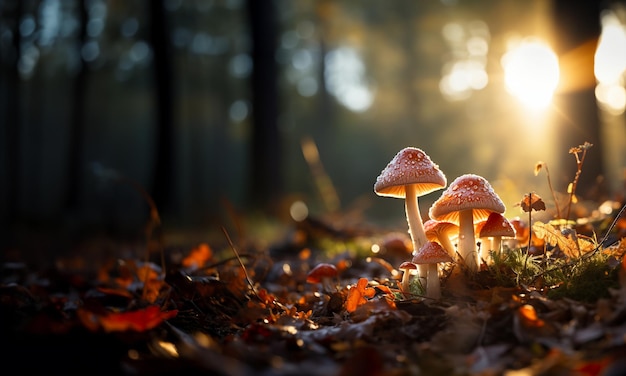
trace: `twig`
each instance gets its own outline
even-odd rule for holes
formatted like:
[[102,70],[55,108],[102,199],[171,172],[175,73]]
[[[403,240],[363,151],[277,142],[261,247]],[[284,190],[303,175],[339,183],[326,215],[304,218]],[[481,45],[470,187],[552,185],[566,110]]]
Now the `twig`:
[[222,230],[226,238],[228,243],[236,257],[244,273],[245,277],[245,278],[251,289],[253,293],[258,300],[262,302],[262,300],[258,295],[255,288],[253,283],[247,272],[247,270],[229,235],[226,229],[222,225]]
[[[580,176],[582,172],[582,168],[586,155],[588,149],[594,145],[586,141],[584,144],[576,147],[572,147],[569,151],[569,153],[574,155],[576,159],[577,165],[577,170],[573,181],[571,184],[571,189],[569,189],[569,199],[568,203],[567,214],[565,218],[567,222],[569,219],[571,207],[572,202],[575,196],[575,193]],[[582,152],[582,157],[578,157],[580,152]]]
[[[532,205],[529,204],[532,202],[532,192],[528,193],[529,211],[528,209],[529,217],[528,223],[529,229],[529,233],[528,244],[526,253],[524,261],[524,265],[521,273],[523,276],[526,272],[527,267],[527,263],[529,256],[531,247],[532,233],[533,233],[532,228],[531,216],[532,210]],[[518,275],[517,278],[518,279],[517,283],[519,286],[519,281],[520,275]]]
[[553,198],[553,200],[555,204],[555,208],[557,212],[557,218],[562,218],[561,215],[560,209],[555,192],[552,185],[549,171],[547,163],[543,162],[541,162],[541,166],[545,167],[548,185]]

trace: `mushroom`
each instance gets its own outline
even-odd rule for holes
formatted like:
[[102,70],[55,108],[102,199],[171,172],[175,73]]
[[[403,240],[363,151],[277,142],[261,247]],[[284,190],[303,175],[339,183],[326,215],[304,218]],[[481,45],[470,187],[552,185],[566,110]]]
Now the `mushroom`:
[[499,213],[493,212],[489,216],[483,223],[478,233],[480,238],[491,238],[491,244],[484,242],[481,251],[481,257],[485,260],[487,260],[490,249],[500,254],[501,248],[501,241],[502,237],[515,237],[515,230],[512,225],[504,216]]
[[479,238],[476,243],[478,248],[479,260],[484,260],[486,261],[489,256],[489,252],[492,248],[491,242],[491,238],[487,236],[482,237],[479,235],[481,232],[483,227],[486,223],[486,219],[474,224],[474,231],[475,235]]
[[[424,231],[418,203],[418,196],[422,196],[434,191],[445,187],[447,183],[445,175],[439,170],[438,166],[431,161],[430,157],[420,149],[413,147],[406,147],[398,152],[378,176],[374,185],[374,190],[377,195],[386,197],[401,198],[405,199],[405,210],[414,253],[427,241]],[[418,268],[421,279],[426,272],[426,268]]]
[[442,194],[440,198],[434,202],[429,210],[429,214],[432,219],[451,222],[459,225],[459,236],[458,251],[468,269],[472,272],[478,271],[478,256],[476,250],[474,227],[474,223],[486,219],[491,212],[504,213],[506,207],[485,178],[472,174],[466,174],[456,178]]
[[426,297],[434,299],[439,299],[441,295],[440,283],[439,278],[438,263],[453,262],[453,259],[448,254],[446,250],[437,242],[427,242],[420,248],[412,259],[412,263],[420,265],[427,265]]
[[403,271],[403,276],[401,282],[401,286],[402,292],[406,295],[408,295],[410,288],[409,286],[411,270],[415,270],[417,269],[417,265],[411,262],[407,261],[405,261],[400,265],[398,269],[402,271]]
[[438,241],[441,245],[448,253],[452,258],[455,258],[455,248],[450,239],[450,235],[454,233],[458,234],[459,227],[455,224],[450,222],[440,221],[430,219],[423,223],[423,225],[428,241]]
[[324,291],[329,292],[333,290],[331,283],[332,280],[337,277],[338,273],[337,269],[334,265],[327,263],[320,263],[311,270],[307,275],[306,283],[321,283]]

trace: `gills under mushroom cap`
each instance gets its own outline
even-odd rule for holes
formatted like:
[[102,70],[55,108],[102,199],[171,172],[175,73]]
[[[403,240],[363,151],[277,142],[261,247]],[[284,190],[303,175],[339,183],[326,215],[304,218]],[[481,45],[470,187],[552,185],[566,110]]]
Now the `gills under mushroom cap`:
[[413,147],[407,147],[398,152],[394,157],[382,171],[378,177],[374,185],[374,191],[380,196],[400,198],[405,198],[406,194],[405,185],[415,185],[418,196],[424,195],[431,192],[445,187],[447,183],[445,176],[435,163],[433,163],[429,156],[420,149]]

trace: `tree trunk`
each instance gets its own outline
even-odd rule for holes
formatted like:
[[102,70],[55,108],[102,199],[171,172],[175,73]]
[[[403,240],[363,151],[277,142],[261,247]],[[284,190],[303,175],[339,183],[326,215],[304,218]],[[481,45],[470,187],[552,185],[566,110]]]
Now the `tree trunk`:
[[[70,212],[77,210],[80,204],[79,199],[83,182],[84,172],[86,167],[83,152],[84,143],[85,109],[85,102],[87,71],[85,68],[85,62],[81,56],[80,64],[73,83],[73,96],[71,106],[71,115],[68,145],[69,145],[69,159],[68,184],[65,201],[66,209]],[[76,48],[80,51],[86,40],[86,29],[88,17],[85,0],[79,0],[79,17],[80,29]]]
[[175,133],[173,117],[173,71],[171,55],[170,31],[163,0],[149,2],[150,14],[150,41],[153,49],[154,75],[156,102],[157,139],[155,169],[152,187],[152,196],[157,207],[162,214],[175,215],[173,201],[173,189],[175,181],[175,155],[174,151],[175,139]]
[[[563,115],[558,118],[559,123],[555,132],[555,139],[561,140],[558,149],[562,155],[559,169],[567,182],[571,182],[577,170],[575,156],[568,154],[568,149],[582,144],[586,141],[594,145],[587,153],[576,191],[577,195],[597,200],[603,195],[606,188],[601,182],[604,169],[602,159],[599,115],[595,95],[595,84],[593,56],[601,30],[600,21],[600,1],[582,1],[556,0],[553,3],[553,20],[555,28],[556,51],[561,61],[562,70],[561,79],[565,82],[571,81],[586,82],[587,84],[579,88],[566,91],[555,96],[555,104]],[[584,53],[571,53],[577,49],[586,51]],[[586,44],[592,43],[591,48],[581,48]],[[576,55],[576,59],[566,59],[566,57]]]
[[280,196],[282,189],[281,142],[277,124],[278,112],[278,71],[275,58],[278,28],[274,3],[255,0],[248,0],[248,12],[252,42],[252,52],[253,68],[251,80],[252,110],[251,165],[249,192],[249,198],[253,206],[262,209],[268,209]]
[[20,164],[19,151],[20,138],[19,133],[21,119],[20,114],[20,80],[18,68],[18,63],[20,55],[21,41],[19,26],[23,11],[23,1],[17,1],[12,15],[4,15],[3,17],[13,22],[12,39],[12,45],[10,56],[2,56],[0,60],[2,66],[1,79],[5,80],[3,97],[4,101],[3,107],[5,124],[3,128],[4,134],[2,147],[4,155],[4,176],[2,176],[4,189],[0,189],[3,193],[1,204],[0,225],[2,229],[0,236],[6,231],[7,235],[3,235],[5,242],[11,243],[13,234],[9,227],[17,221],[19,214],[19,168]]

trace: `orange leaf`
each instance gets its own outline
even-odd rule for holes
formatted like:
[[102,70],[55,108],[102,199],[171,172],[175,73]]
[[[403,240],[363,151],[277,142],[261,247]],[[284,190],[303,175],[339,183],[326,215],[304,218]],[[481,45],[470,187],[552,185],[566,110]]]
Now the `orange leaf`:
[[375,287],[380,290],[384,293],[389,295],[393,295],[393,293],[391,289],[387,286],[383,285],[379,285]]
[[185,257],[182,261],[182,265],[186,268],[191,268],[196,269],[204,266],[206,262],[210,260],[212,256],[212,250],[209,245],[205,243],[201,243],[196,247],[192,249],[189,255]]
[[367,303],[366,297],[373,297],[375,294],[375,289],[368,287],[367,288],[368,282],[367,278],[360,278],[355,286],[350,289],[345,305],[347,312],[351,313],[355,311],[357,307],[366,303]]
[[107,332],[124,331],[133,331],[142,332],[153,328],[159,325],[165,320],[175,317],[178,312],[177,310],[165,311],[161,311],[159,306],[153,305],[140,310],[116,313],[117,312],[110,312],[100,315],[83,309],[79,310],[79,317],[85,326],[94,332],[100,328]]
[[545,324],[544,321],[538,318],[536,311],[532,305],[526,304],[518,308],[518,313],[521,323],[526,327],[541,327]]

